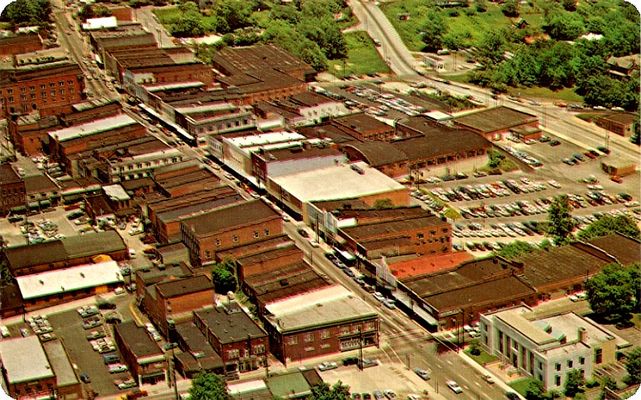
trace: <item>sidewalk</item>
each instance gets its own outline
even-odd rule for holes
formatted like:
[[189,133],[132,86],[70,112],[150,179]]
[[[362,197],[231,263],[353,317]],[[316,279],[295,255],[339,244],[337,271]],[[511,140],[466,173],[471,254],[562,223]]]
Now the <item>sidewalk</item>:
[[480,372],[484,374],[490,375],[494,380],[496,385],[500,387],[507,392],[512,392],[516,393],[521,400],[525,400],[525,398],[519,394],[517,392],[491,372],[486,369],[482,366],[477,363],[464,353],[464,351],[459,351],[457,354],[468,364],[473,368]]

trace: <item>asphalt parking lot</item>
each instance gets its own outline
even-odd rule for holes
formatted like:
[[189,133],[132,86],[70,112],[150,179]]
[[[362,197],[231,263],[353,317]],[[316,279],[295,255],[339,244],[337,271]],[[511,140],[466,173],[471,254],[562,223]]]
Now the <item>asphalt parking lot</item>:
[[[86,337],[87,334],[94,330],[103,331],[113,339],[113,330],[111,325],[107,324],[91,329],[85,330],[82,326],[83,319],[79,315],[76,310],[70,310],[50,315],[49,320],[58,336],[66,343],[73,343],[73,346],[67,346],[68,353],[73,365],[77,367],[78,374],[85,373],[89,375],[91,383],[85,385],[87,391],[92,390],[96,392],[100,396],[114,394],[121,391],[113,384],[113,379],[124,379],[130,376],[128,372],[122,373],[110,374],[102,358],[103,354],[94,351]],[[115,354],[119,354],[117,349]]]
[[[61,206],[52,210],[29,216],[26,219],[36,225],[48,220],[57,226],[57,233],[61,234],[67,237],[80,234],[80,230],[89,228],[88,224],[77,225],[65,217],[72,211],[67,211]],[[8,246],[15,246],[27,244],[27,240],[20,229],[21,223],[10,223],[6,217],[0,220],[0,231],[3,238],[7,243]],[[41,234],[43,229],[37,228]]]
[[377,366],[368,368],[361,370],[355,365],[349,366],[342,366],[336,369],[325,371],[320,373],[324,381],[332,385],[340,380],[344,384],[349,386],[352,393],[368,393],[372,394],[375,390],[383,391],[389,389],[393,390],[397,395],[399,399],[405,399],[409,393],[421,394],[425,390],[431,391],[428,383],[420,378],[402,364],[392,363],[382,363]]

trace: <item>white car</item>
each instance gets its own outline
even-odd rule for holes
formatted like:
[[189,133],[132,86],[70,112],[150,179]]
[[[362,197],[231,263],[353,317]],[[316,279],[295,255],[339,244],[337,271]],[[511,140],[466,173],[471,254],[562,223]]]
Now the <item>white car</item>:
[[373,293],[373,297],[377,300],[381,302],[385,301],[385,297],[382,293],[378,292],[374,292],[376,293]]
[[463,390],[458,384],[458,383],[452,380],[448,380],[446,383],[446,384],[454,393],[459,394],[463,392]]
[[126,365],[122,364],[113,364],[109,366],[109,372],[111,373],[115,373],[124,372],[128,371],[128,367]]
[[319,364],[317,368],[321,371],[325,371],[337,368],[338,366],[339,365],[335,362],[324,362],[320,364]]

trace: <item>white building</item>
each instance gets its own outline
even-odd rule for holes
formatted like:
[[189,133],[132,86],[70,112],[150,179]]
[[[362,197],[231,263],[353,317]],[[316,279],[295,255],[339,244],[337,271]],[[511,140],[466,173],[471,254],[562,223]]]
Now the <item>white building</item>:
[[586,379],[591,378],[595,368],[614,362],[617,350],[629,346],[629,343],[602,328],[592,321],[572,313],[567,313],[544,318],[539,317],[533,310],[525,306],[518,307],[483,315],[480,320],[481,343],[489,353],[498,356],[501,360],[510,364],[524,374],[540,380],[544,383],[546,389],[562,390],[565,384],[568,372],[573,369],[581,370]]

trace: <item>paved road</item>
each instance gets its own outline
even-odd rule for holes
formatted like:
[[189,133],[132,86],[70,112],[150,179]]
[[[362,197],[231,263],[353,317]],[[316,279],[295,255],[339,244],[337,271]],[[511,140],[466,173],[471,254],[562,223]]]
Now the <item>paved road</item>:
[[[312,248],[308,240],[298,234],[296,225],[292,223],[285,223],[285,231],[305,253],[306,257],[318,271],[330,277],[360,296],[365,301],[379,311],[381,318],[381,329],[382,348],[384,352],[391,360],[405,365],[409,362],[411,368],[418,366],[431,370],[432,379],[430,383],[434,389],[438,388],[439,393],[448,399],[482,399],[493,400],[502,398],[504,394],[500,388],[490,385],[483,381],[479,373],[470,367],[453,352],[437,354],[436,349],[436,342],[431,339],[431,335],[427,331],[398,310],[389,310],[385,308],[368,293],[364,291],[361,287],[324,257],[324,250],[320,248]],[[444,382],[454,378],[463,388],[465,392],[461,395],[456,395],[447,388]]]
[[61,0],[57,0],[53,3],[56,8],[54,15],[55,24],[58,29],[58,37],[61,46],[66,49],[72,60],[78,64],[85,76],[85,81],[86,91],[92,95],[98,97],[117,98],[118,94],[107,86],[101,79],[101,75],[99,71],[89,60],[91,60],[89,46],[85,41],[81,33],[77,31],[74,24],[69,21],[71,17],[68,10],[64,10]]
[[461,83],[448,83],[432,80],[428,80],[431,86],[440,90],[449,92],[456,95],[471,95],[489,105],[505,105],[521,111],[536,115],[540,120],[540,124],[554,132],[563,139],[571,140],[587,149],[604,145],[605,138],[609,136],[609,145],[614,155],[631,160],[638,160],[640,152],[639,147],[632,144],[627,138],[623,138],[611,133],[606,130],[576,118],[573,113],[564,108],[559,107],[549,103],[536,104],[527,104],[511,100],[504,96],[493,99],[489,90]]
[[394,73],[400,77],[413,78],[418,77],[415,67],[416,62],[408,49],[402,41],[399,35],[385,15],[374,3],[358,0],[350,0],[348,3],[356,16],[360,20],[362,25],[371,37],[381,43],[379,50],[383,58],[390,67]]
[[173,39],[167,32],[162,24],[157,19],[153,12],[157,7],[152,6],[142,7],[143,8],[134,9],[136,19],[150,32],[154,35],[160,48],[174,47]]

